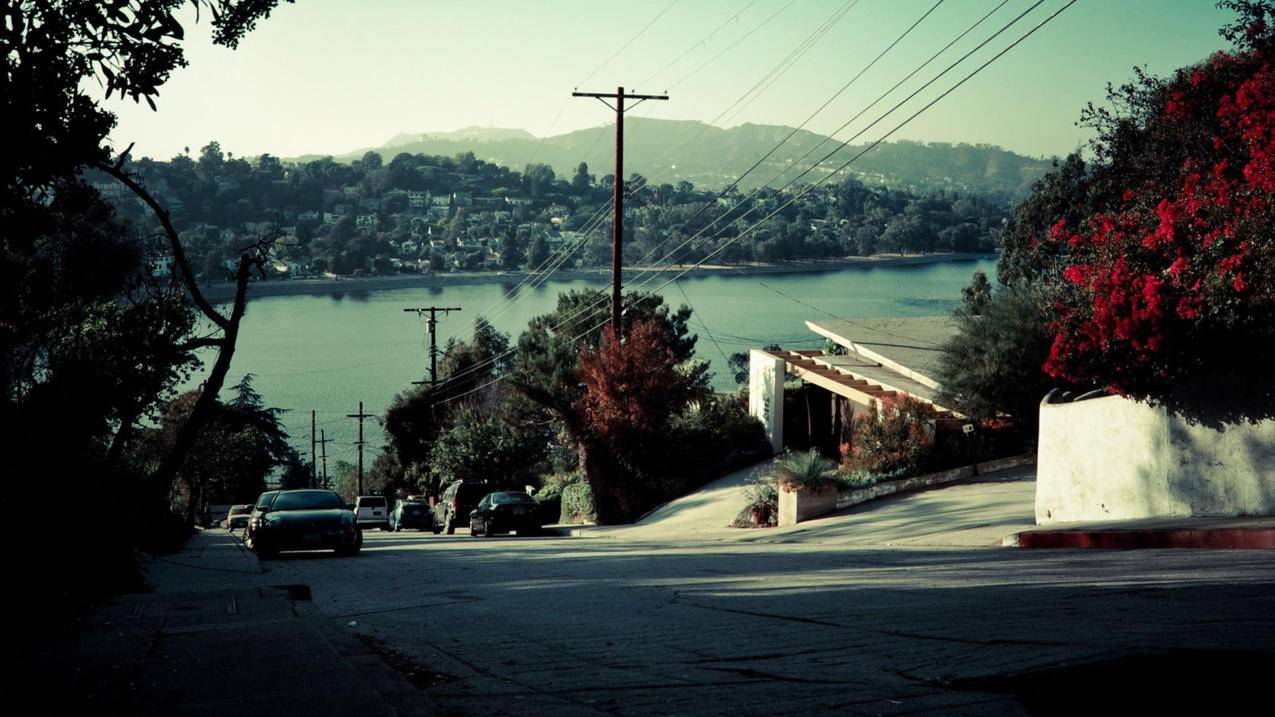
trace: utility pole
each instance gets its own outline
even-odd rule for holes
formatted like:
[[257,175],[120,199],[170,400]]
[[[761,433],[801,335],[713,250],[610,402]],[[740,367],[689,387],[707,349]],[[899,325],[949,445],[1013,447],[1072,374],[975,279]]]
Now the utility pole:
[[330,488],[328,477],[326,458],[326,445],[333,439],[326,439],[325,432],[326,431],[320,430],[321,437],[317,442],[321,447],[322,455],[321,453],[323,486],[325,489]]
[[[617,340],[621,337],[622,326],[620,322],[621,310],[622,235],[623,199],[625,184],[623,177],[623,121],[625,110],[625,99],[637,100],[629,109],[646,100],[668,100],[668,95],[654,95],[626,94],[622,85],[613,93],[572,92],[572,97],[589,97],[596,98],[616,112],[616,139],[614,185],[613,251],[612,266],[612,313],[611,324]],[[606,99],[614,99],[616,103],[613,107]]]
[[462,311],[461,307],[440,307],[430,306],[426,307],[403,308],[403,312],[413,312],[420,316],[428,314],[427,324],[430,342],[429,355],[430,362],[429,381],[413,382],[417,386],[426,383],[432,387],[437,384],[436,371],[436,360],[437,356],[436,339],[437,313],[442,312],[445,316],[453,311]]
[[364,445],[363,426],[364,419],[374,416],[371,414],[365,414],[363,408],[363,402],[359,401],[359,409],[357,414],[347,414],[347,417],[353,418],[357,418],[359,422],[359,428],[357,445],[359,450],[358,457],[358,495],[363,496],[363,479],[364,475],[363,462]]
[[316,444],[316,411],[312,409],[311,433],[311,478],[310,485],[312,488],[317,487],[317,483]]

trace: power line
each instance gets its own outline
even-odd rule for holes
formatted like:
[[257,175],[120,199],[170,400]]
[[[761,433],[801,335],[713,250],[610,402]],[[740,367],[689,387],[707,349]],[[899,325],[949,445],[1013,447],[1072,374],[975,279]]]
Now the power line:
[[[998,36],[1044,2],[1044,0],[1038,0],[1032,5],[981,43],[967,52],[953,63],[915,90],[857,133],[839,144],[834,150],[815,162],[802,172],[777,190],[781,193],[790,187],[815,168],[831,157],[874,126],[892,114],[922,91],[944,76]],[[706,226],[684,241],[676,248],[667,254],[660,261],[671,258],[674,254],[708,231],[713,226],[732,213],[750,199],[758,194],[765,185],[761,185],[746,197],[724,212]],[[842,170],[866,151],[865,150],[809,187],[807,191],[811,189]],[[770,218],[808,192],[802,192],[783,204],[774,212],[761,221]],[[732,220],[738,222],[751,214],[756,210],[756,206]],[[725,226],[709,239],[715,239],[725,232]],[[870,149],[884,140],[880,139],[868,147]],[[885,94],[868,106],[875,105]],[[932,57],[923,64],[927,64],[935,58]],[[674,262],[670,260],[669,267],[673,266]],[[747,230],[755,228],[755,224]],[[856,117],[863,114],[862,110]],[[722,247],[728,246],[732,241]],[[886,93],[893,91],[893,88]],[[713,254],[719,253],[716,250]],[[663,270],[657,270],[658,273]]]
[[790,0],[789,2],[741,37],[708,60],[669,86],[665,91],[670,91],[691,77],[697,74],[752,35],[767,25],[785,11],[794,5],[797,0]]
[[737,21],[739,17],[756,3],[756,0],[751,0],[745,6],[736,12],[703,38],[689,47],[682,53],[640,83],[637,87],[645,87],[658,76],[666,71],[683,59],[696,49],[704,45],[715,34],[732,22]]
[[[807,189],[796,195],[773,212],[749,227],[743,232],[731,240],[719,247],[704,258],[688,267],[678,274],[675,278],[679,278],[694,269],[703,264],[709,258],[719,253],[724,249],[753,230],[761,223],[774,216],[780,211],[790,205],[816,187],[828,178],[841,171],[855,161],[865,153],[875,147],[903,126],[948,94],[953,91],[971,77],[979,72],[994,60],[997,59],[1019,42],[1020,42],[1044,24],[1042,23],[1000,53],[994,57],[981,67],[977,69],[958,84],[954,86],[927,105],[911,117],[906,120],[893,130],[867,147],[865,150],[849,160],[831,174],[828,175],[814,184],[810,185]],[[874,125],[882,119],[888,116],[913,97],[918,92],[922,90],[944,75],[954,67],[962,62],[972,54],[985,45],[1044,1],[1038,0],[1037,2],[1000,30],[961,58],[955,63],[945,70],[937,75],[911,95],[896,105],[867,127],[864,131]],[[579,309],[570,317],[562,319],[557,325],[558,328],[566,324],[570,320],[596,307],[600,301],[590,306]],[[713,225],[717,220],[715,221],[696,234],[685,241],[676,249],[665,255],[665,259],[669,258],[682,247],[689,243]],[[652,282],[665,269],[656,269],[647,279],[639,283],[639,288]],[[1051,20],[1076,1],[1072,1],[1062,8],[1054,15],[1046,19],[1045,23]],[[834,154],[850,142],[853,138],[844,142],[828,156]],[[786,185],[785,188],[810,171],[810,169],[808,169]],[[666,282],[656,289],[657,292],[666,287],[670,282]],[[812,166],[817,166],[827,159],[826,157],[817,162]],[[752,213],[752,209],[750,211],[741,216],[740,219]],[[734,209],[733,208],[717,219],[719,220]],[[721,235],[720,231],[713,238]],[[931,60],[927,60],[926,64],[934,59],[932,57]],[[471,371],[478,367],[471,367]],[[968,29],[962,36],[970,31]],[[661,263],[665,260],[661,258]],[[975,26],[983,21],[981,20]],[[987,19],[985,15],[983,19]]]
[[577,86],[587,82],[602,69],[626,49],[650,28],[657,21],[675,5],[678,0],[670,0],[672,1],[626,42],[610,56],[599,65],[577,84]]

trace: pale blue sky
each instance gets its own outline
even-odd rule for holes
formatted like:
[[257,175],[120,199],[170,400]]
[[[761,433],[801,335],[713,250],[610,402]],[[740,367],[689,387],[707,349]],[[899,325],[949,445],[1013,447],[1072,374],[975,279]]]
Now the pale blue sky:
[[[524,128],[536,135],[556,134],[606,123],[609,112],[595,101],[567,98],[574,87],[669,4],[669,0],[614,2],[595,0],[466,0],[462,2],[302,0],[279,8],[233,51],[210,45],[206,25],[188,25],[190,67],[176,73],[157,99],[159,112],[118,99],[107,104],[121,116],[112,140],[120,147],[136,141],[136,153],[165,158],[215,139],[237,155],[338,153],[382,143],[400,132],[446,131],[472,125]],[[1088,138],[1075,122],[1085,101],[1101,99],[1106,82],[1125,80],[1136,63],[1160,74],[1204,57],[1224,45],[1216,30],[1230,16],[1213,8],[1213,0],[1082,0],[895,136],[900,138],[994,143],[1031,155],[1065,154]],[[747,109],[718,123],[799,124],[931,5],[934,0],[860,0],[798,61]],[[618,85],[653,92],[664,90],[788,4],[788,0],[679,0],[647,31],[579,88],[594,91],[612,90]],[[843,0],[796,0],[767,26],[670,91],[670,102],[650,102],[634,111],[638,116],[709,121],[738,98],[843,5]],[[947,0],[922,25],[807,126],[814,131],[831,131],[1000,1]],[[1032,0],[1013,0],[917,78],[928,77],[1030,5]],[[1065,0],[1048,0],[975,57],[986,57],[1063,5]],[[739,17],[646,86],[638,85],[738,12]],[[964,64],[934,87],[944,87],[967,71]],[[885,122],[863,136],[871,140],[896,122]]]

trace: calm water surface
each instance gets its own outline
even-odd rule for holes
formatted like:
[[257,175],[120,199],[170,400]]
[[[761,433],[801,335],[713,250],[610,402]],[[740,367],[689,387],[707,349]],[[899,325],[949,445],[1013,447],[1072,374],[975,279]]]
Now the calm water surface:
[[[475,316],[486,311],[492,324],[515,339],[531,318],[553,310],[559,292],[598,284],[573,282],[551,284],[514,293],[512,307],[500,298],[515,285],[488,284],[427,289],[401,289],[350,294],[268,297],[250,301],[227,386],[235,384],[248,371],[267,404],[288,409],[282,420],[303,456],[309,456],[310,410],[316,410],[318,424],[334,442],[328,445],[329,472],[336,459],[356,459],[357,421],[344,417],[356,411],[361,400],[367,412],[380,416],[394,395],[424,377],[428,370],[427,337],[424,322],[402,308],[431,305],[464,307],[439,322],[439,346],[450,336],[469,337]],[[973,272],[980,269],[994,276],[994,261],[956,261],[915,267],[854,268],[832,272],[762,276],[722,276],[688,279],[664,289],[665,301],[676,306],[687,302],[694,308],[693,327],[698,334],[697,355],[711,362],[717,390],[734,388],[722,355],[770,344],[811,348],[824,343],[803,326],[806,319],[937,315],[953,311]],[[368,463],[385,440],[378,423],[370,419],[365,425]],[[203,376],[196,374],[189,385],[196,386]]]

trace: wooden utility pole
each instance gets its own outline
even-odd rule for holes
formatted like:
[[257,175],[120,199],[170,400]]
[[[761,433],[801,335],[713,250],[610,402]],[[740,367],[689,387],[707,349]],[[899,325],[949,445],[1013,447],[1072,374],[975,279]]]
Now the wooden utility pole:
[[[621,337],[622,330],[621,317],[621,293],[623,210],[623,200],[625,185],[623,177],[623,122],[625,110],[625,99],[637,100],[629,109],[646,100],[668,100],[668,95],[654,95],[626,94],[622,85],[613,93],[573,92],[572,97],[590,97],[598,99],[616,112],[616,141],[614,183],[612,282],[612,314],[611,323],[617,339]],[[613,107],[606,99],[614,99],[616,103]]]
[[333,439],[326,439],[325,432],[326,431],[320,430],[321,437],[317,442],[321,448],[322,471],[323,487],[326,489],[330,488],[328,477],[326,458],[326,445]]
[[364,461],[363,463],[364,446],[363,423],[365,418],[373,417],[373,414],[365,414],[363,408],[363,402],[359,401],[359,409],[357,414],[347,414],[347,417],[353,418],[357,418],[359,422],[358,440],[356,444],[358,448],[358,495],[362,497],[363,493]]
[[316,412],[312,409],[311,416],[311,474],[310,487],[317,487],[316,441]]
[[432,387],[437,384],[436,369],[437,350],[436,341],[437,314],[441,312],[446,315],[453,311],[462,311],[461,307],[440,307],[431,306],[425,307],[404,308],[403,312],[413,312],[420,316],[428,314],[427,325],[430,342],[429,353],[430,364],[429,369],[429,381],[412,382],[417,385],[426,383]]

